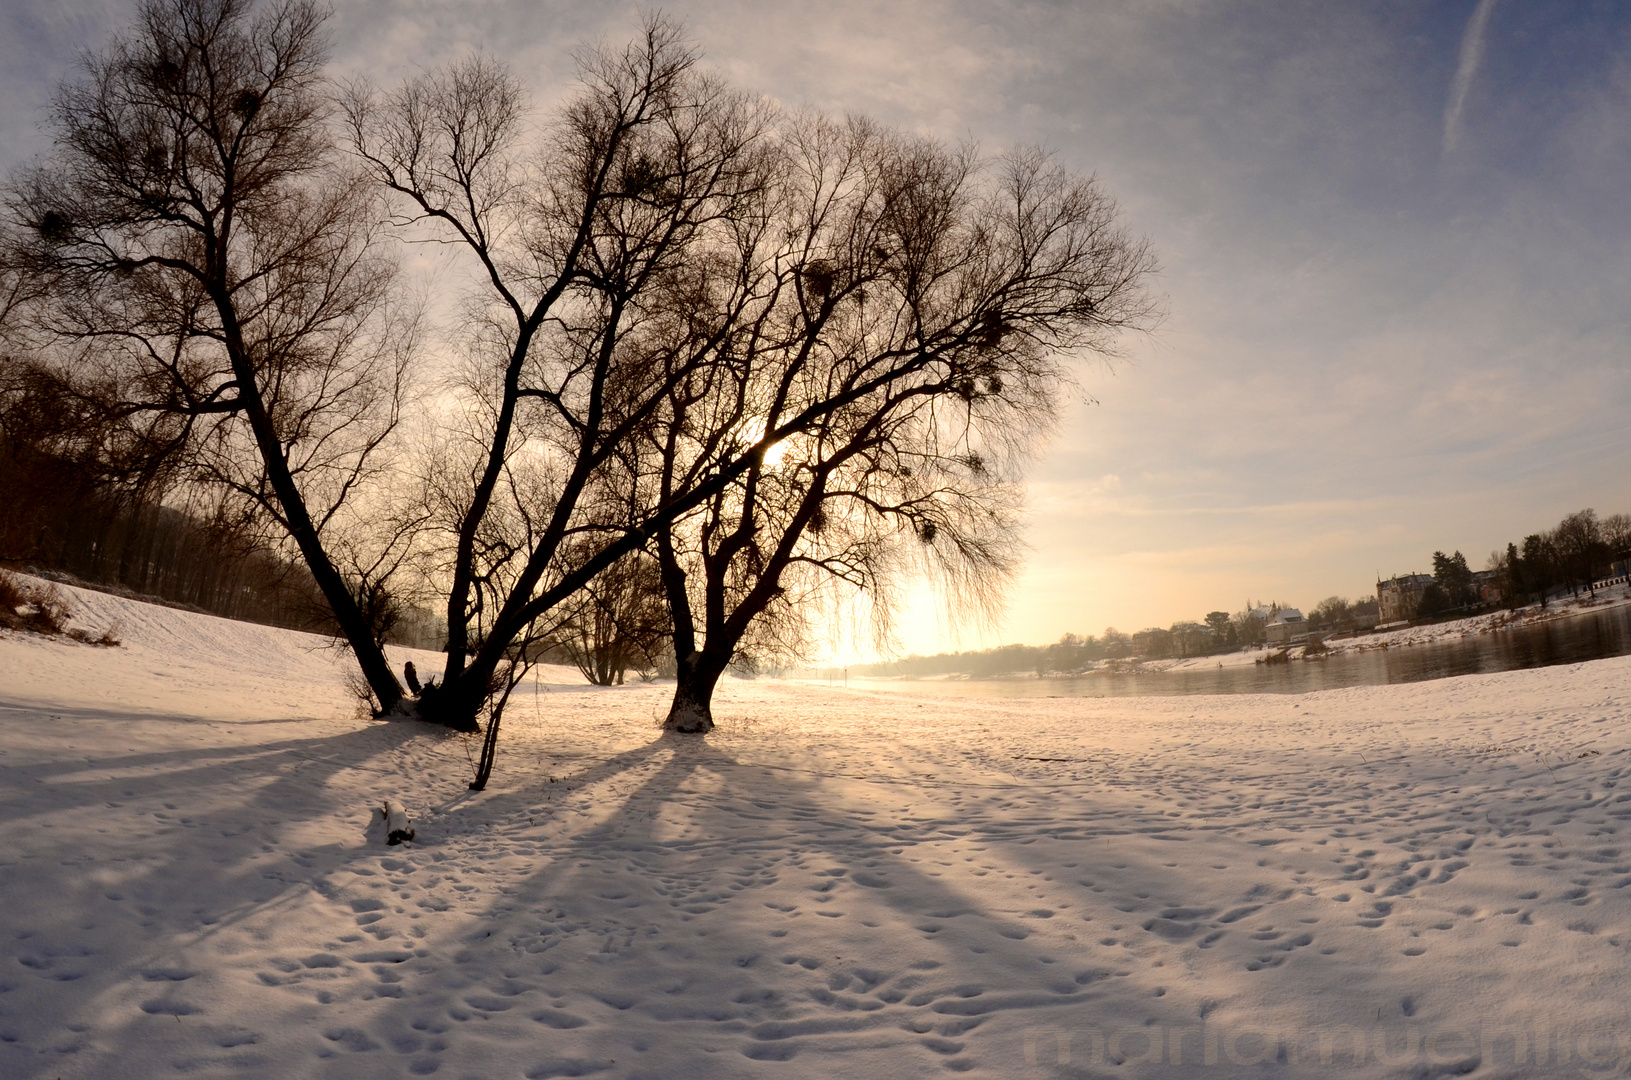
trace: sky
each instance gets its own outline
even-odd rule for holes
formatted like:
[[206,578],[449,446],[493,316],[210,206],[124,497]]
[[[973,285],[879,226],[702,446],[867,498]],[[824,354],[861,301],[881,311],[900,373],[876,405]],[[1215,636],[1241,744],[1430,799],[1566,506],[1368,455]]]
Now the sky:
[[[1576,510],[1631,511],[1631,187],[1631,5],[1615,0],[1278,0],[1120,0],[861,3],[681,0],[663,8],[683,23],[709,63],[740,86],[789,104],[868,114],[904,128],[997,150],[1019,143],[1044,145],[1072,168],[1096,174],[1161,260],[1154,286],[1169,312],[1156,332],[1125,340],[1122,358],[1081,367],[1082,393],[1029,480],[1028,558],[998,624],[961,627],[920,594],[901,623],[901,648],[921,652],[1144,628],[1269,600],[1309,608],[1328,595],[1369,595],[1378,576],[1429,569],[1434,550],[1463,550],[1471,564]],[[508,60],[544,106],[571,90],[571,49],[588,39],[625,40],[638,24],[641,7],[537,0],[338,0],[333,21],[336,71],[387,82],[478,49]],[[0,12],[0,167],[10,168],[48,147],[37,123],[55,84],[135,9],[123,0],[10,0]]]

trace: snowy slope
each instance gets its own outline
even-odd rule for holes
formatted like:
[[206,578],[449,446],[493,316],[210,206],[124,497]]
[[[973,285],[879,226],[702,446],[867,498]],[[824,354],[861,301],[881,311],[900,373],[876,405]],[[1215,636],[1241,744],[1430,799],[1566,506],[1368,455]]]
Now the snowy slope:
[[[788,1077],[1329,1075],[1360,1076],[1622,1076],[1631,1064],[1631,927],[1628,754],[1631,659],[1299,697],[910,701],[897,694],[767,682],[726,686],[719,731],[704,741],[661,738],[665,688],[541,685],[512,705],[494,787],[468,794],[470,741],[420,724],[364,721],[344,690],[343,659],[303,636],[76,592],[89,628],[118,620],[120,650],[0,636],[0,1077]],[[370,808],[390,797],[415,816],[416,842],[392,849],[369,838]]]

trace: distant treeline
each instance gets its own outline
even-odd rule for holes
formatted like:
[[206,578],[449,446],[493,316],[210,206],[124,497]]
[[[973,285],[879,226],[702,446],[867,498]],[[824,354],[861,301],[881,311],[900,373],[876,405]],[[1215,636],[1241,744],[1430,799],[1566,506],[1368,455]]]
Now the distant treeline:
[[[1631,515],[1618,513],[1599,518],[1590,508],[1565,516],[1557,526],[1491,552],[1483,574],[1475,574],[1460,551],[1432,555],[1433,581],[1424,587],[1414,615],[1417,620],[1450,618],[1497,604],[1512,607],[1592,590],[1595,582],[1626,575],[1631,568]],[[1027,672],[1061,674],[1082,671],[1106,660],[1184,658],[1218,654],[1264,644],[1268,619],[1286,605],[1249,603],[1239,612],[1212,611],[1200,622],[1180,621],[1167,628],[1154,627],[1128,634],[1109,627],[1101,636],[1067,634],[1049,646],[1008,645],[993,649],[919,656],[849,668],[852,673],[865,676],[926,677],[957,674],[978,678]],[[1379,619],[1377,597],[1354,600],[1332,595],[1306,613],[1308,629],[1330,633],[1371,629]],[[1489,600],[1479,587],[1481,582],[1494,586]]]
[[[1524,537],[1522,543],[1509,542],[1504,550],[1491,551],[1486,567],[1501,590],[1508,607],[1539,601],[1543,606],[1550,598],[1566,593],[1593,592],[1596,581],[1625,576],[1631,556],[1631,514],[1615,513],[1600,518],[1589,508],[1564,517],[1554,529]],[[1469,600],[1464,584],[1465,560],[1445,579],[1439,574],[1443,553],[1435,553],[1435,583],[1425,591],[1417,617],[1428,616],[1441,606],[1446,612]]]
[[[1103,661],[1200,657],[1257,646],[1265,641],[1267,620],[1284,604],[1250,604],[1234,615],[1221,611],[1210,612],[1202,622],[1180,621],[1167,628],[1154,627],[1128,634],[1111,627],[1098,636],[1068,633],[1049,646],[1008,645],[993,649],[922,656],[915,655],[899,660],[852,667],[850,672],[865,676],[928,677],[958,673],[978,678],[1034,671],[1039,675],[1081,672]],[[1337,632],[1375,625],[1377,606],[1373,597],[1355,602],[1335,595],[1319,603],[1307,617],[1311,629]]]
[[[48,409],[40,406],[52,389],[0,361],[0,566],[34,570],[125,593],[152,598],[230,618],[316,632],[332,631],[332,613],[303,562],[286,558],[265,542],[262,524],[221,502],[207,503],[180,477],[167,470],[163,455],[150,447],[120,447],[90,408],[76,414],[72,401],[51,393]],[[388,639],[439,648],[440,638],[427,612],[401,606],[388,613]]]

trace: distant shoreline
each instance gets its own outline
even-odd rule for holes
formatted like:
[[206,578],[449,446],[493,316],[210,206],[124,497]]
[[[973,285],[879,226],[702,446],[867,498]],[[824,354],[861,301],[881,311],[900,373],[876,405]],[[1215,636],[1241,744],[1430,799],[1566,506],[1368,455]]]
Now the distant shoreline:
[[[1588,615],[1631,604],[1631,585],[1617,585],[1599,591],[1597,597],[1552,599],[1544,609],[1537,602],[1510,611],[1503,609],[1468,618],[1325,641],[1327,655],[1437,643]],[[979,675],[952,673],[921,676],[906,675],[848,675],[850,682],[882,683],[895,682],[1019,682],[1046,679],[1068,680],[1098,676],[1180,672],[1254,666],[1270,655],[1285,651],[1289,660],[1303,660],[1303,645],[1289,648],[1270,647],[1185,658],[1142,659],[1134,658],[1101,661],[1086,670],[1039,675],[1034,671],[1014,671],[1002,674]],[[821,682],[819,667],[800,678]]]

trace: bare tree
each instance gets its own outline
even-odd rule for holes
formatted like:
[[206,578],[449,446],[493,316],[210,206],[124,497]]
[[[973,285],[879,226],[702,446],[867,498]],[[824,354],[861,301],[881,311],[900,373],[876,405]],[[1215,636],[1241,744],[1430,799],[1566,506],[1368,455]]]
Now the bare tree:
[[145,0],[133,28],[85,60],[84,78],[60,90],[51,118],[57,149],[10,185],[6,204],[28,243],[14,254],[48,289],[50,300],[32,312],[37,345],[52,350],[46,366],[82,400],[136,429],[155,453],[182,454],[193,475],[228,487],[280,525],[310,569],[383,712],[402,697],[359,596],[369,585],[348,581],[331,550],[353,501],[386,464],[383,451],[398,422],[414,340],[412,314],[394,304],[395,264],[381,250],[371,189],[340,157],[327,120],[325,12],[310,0]]
[[1613,560],[1625,560],[1631,553],[1631,516],[1624,513],[1613,513],[1602,518],[1600,524],[1602,540],[1607,547],[1609,557]]
[[[402,223],[462,249],[472,261],[469,356],[464,411],[448,434],[438,486],[446,531],[448,662],[431,714],[455,727],[474,728],[484,705],[493,701],[517,642],[560,603],[642,544],[681,507],[661,506],[634,520],[597,518],[605,502],[591,497],[600,475],[686,372],[709,358],[693,337],[657,339],[648,329],[667,315],[647,306],[654,284],[681,272],[702,235],[725,230],[762,188],[764,108],[694,70],[694,56],[659,18],[625,51],[593,50],[581,56],[582,91],[540,141],[529,137],[521,88],[499,65],[477,58],[412,81],[388,96],[359,85],[349,100],[349,118],[356,148],[406,209]],[[488,748],[497,734],[497,713],[489,711]]]
[[1577,595],[1581,587],[1591,590],[1594,568],[1602,559],[1606,551],[1601,525],[1593,509],[1588,508],[1565,517],[1551,534],[1563,573],[1573,592]]
[[1140,284],[1153,265],[1148,249],[1118,227],[1115,207],[1094,181],[1071,175],[1041,153],[1023,150],[984,166],[974,152],[894,134],[862,121],[839,123],[808,115],[788,119],[778,140],[780,187],[765,219],[747,223],[718,272],[748,290],[692,284],[686,296],[692,311],[711,293],[747,299],[706,319],[716,360],[676,387],[664,413],[648,432],[660,506],[748,453],[748,467],[655,538],[673,618],[678,684],[666,726],[675,731],[705,732],[712,727],[711,698],[719,678],[752,635],[769,636],[771,648],[796,648],[800,622],[818,593],[834,584],[867,593],[886,630],[894,585],[907,567],[939,574],[964,609],[991,609],[1016,561],[1015,513],[1021,468],[1051,427],[1060,397],[1071,384],[1064,357],[1073,352],[1108,353],[1121,329],[1148,324],[1156,312]]
[[1266,625],[1267,617],[1262,605],[1255,605],[1248,601],[1246,608],[1236,613],[1231,619],[1236,629],[1237,639],[1241,644],[1254,647],[1262,644],[1266,639]]
[[1520,560],[1521,572],[1520,576],[1526,589],[1537,593],[1543,610],[1547,604],[1552,586],[1557,582],[1562,574],[1561,559],[1553,531],[1527,535],[1523,542]]
[[[982,584],[1003,568],[1008,469],[1047,427],[1071,350],[1107,351],[1115,332],[1152,314],[1137,284],[1151,266],[1146,250],[1119,230],[1103,193],[1036,154],[1015,155],[986,171],[973,154],[889,135],[868,124],[780,117],[701,73],[669,24],[654,19],[630,49],[585,53],[582,91],[538,144],[526,136],[522,90],[500,67],[479,58],[410,82],[389,96],[358,86],[348,106],[355,145],[402,203],[405,227],[458,246],[472,259],[466,394],[433,473],[446,530],[449,650],[442,687],[422,707],[452,725],[471,728],[485,706],[489,717],[478,788],[490,772],[501,701],[522,641],[554,610],[631,552],[655,545],[675,612],[676,653],[686,687],[712,686],[750,630],[761,632],[796,574],[878,590],[905,549],[939,548],[930,561]],[[712,561],[719,573],[701,591],[731,579],[746,589],[723,633],[699,646],[686,602],[685,559]],[[825,519],[840,542],[800,544]],[[962,487],[941,485],[936,470],[956,467]],[[728,559],[695,537],[732,541]]]
[[1330,596],[1319,602],[1310,613],[1310,622],[1327,629],[1336,630],[1342,628],[1352,615],[1353,603],[1349,600],[1340,596]]
[[661,576],[655,561],[642,552],[624,557],[588,583],[578,594],[561,606],[558,628],[552,636],[589,683],[602,686],[622,685],[629,669],[651,672],[671,631],[669,615],[663,596]]

